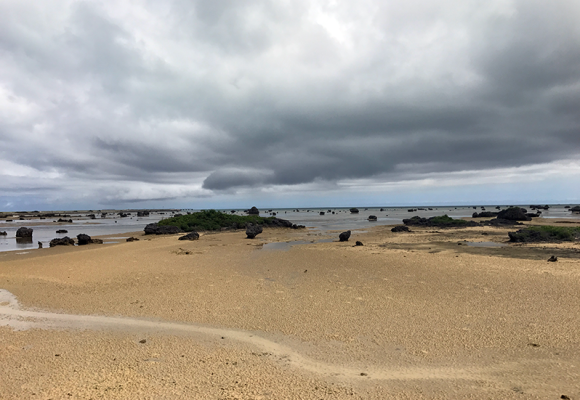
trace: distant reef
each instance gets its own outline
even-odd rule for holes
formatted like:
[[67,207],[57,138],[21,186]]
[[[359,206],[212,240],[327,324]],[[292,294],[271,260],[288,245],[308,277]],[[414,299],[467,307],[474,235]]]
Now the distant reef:
[[[148,225],[145,229],[145,234],[157,234],[198,231],[218,231],[232,229],[246,229],[250,224],[268,227],[280,227],[296,229],[305,227],[303,226],[294,224],[290,221],[273,217],[260,217],[259,215],[251,214],[247,216],[234,215],[214,210],[205,210],[161,220],[157,223]],[[167,229],[167,227],[174,227],[178,229]]]

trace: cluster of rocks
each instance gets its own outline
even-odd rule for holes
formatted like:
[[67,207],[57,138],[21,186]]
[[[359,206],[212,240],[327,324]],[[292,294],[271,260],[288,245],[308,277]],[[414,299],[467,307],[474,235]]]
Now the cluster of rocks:
[[157,223],[152,223],[147,225],[144,229],[144,233],[147,235],[151,235],[152,234],[156,235],[169,234],[174,234],[181,233],[182,231],[179,227],[173,226],[164,225],[160,225]]
[[150,215],[150,213],[151,212],[143,210],[145,211],[138,211],[137,213],[137,217],[146,217]]
[[575,206],[571,208],[568,210],[574,213],[580,213],[580,206]]
[[[88,235],[84,234],[78,234],[77,237],[77,243],[80,247],[81,245],[96,244],[103,244],[103,241],[100,239],[96,239],[92,238]],[[66,236],[62,238],[55,238],[50,241],[49,244],[50,247],[61,246],[68,246],[76,244],[73,238]]]
[[394,233],[403,232],[410,232],[410,231],[409,227],[402,225],[398,225],[400,226],[396,226],[391,229],[391,232],[396,232]]

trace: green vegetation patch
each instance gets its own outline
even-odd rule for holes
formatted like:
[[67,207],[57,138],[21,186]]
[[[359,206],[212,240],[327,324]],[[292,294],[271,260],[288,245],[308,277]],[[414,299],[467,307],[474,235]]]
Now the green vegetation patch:
[[266,218],[255,215],[243,216],[228,214],[214,210],[205,210],[203,211],[166,219],[160,221],[158,225],[165,226],[175,226],[186,232],[197,231],[216,231],[222,228],[245,229],[248,223],[263,225],[269,225],[276,217],[268,217]]
[[580,239],[580,227],[541,226],[531,226],[531,227],[508,233],[511,242],[550,242],[573,241]]
[[418,216],[415,216],[409,219],[404,219],[403,222],[405,225],[414,226],[437,227],[460,227],[479,226],[479,224],[473,221],[467,221],[459,219],[454,219],[446,215],[445,215],[428,218],[422,218]]

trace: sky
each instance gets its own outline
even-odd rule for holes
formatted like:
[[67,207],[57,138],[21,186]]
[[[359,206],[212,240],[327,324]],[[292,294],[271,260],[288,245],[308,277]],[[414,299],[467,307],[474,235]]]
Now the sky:
[[0,0],[0,210],[48,210],[126,208],[213,208],[424,205],[469,204],[580,203],[580,3],[576,0],[439,0],[358,0],[354,1],[284,0],[122,0],[118,1],[34,0]]

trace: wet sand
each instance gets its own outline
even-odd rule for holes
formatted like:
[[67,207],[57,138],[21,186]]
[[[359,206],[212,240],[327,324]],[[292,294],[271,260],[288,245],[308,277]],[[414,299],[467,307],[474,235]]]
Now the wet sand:
[[[574,244],[472,247],[467,242],[507,242],[507,230],[488,227],[452,230],[417,229],[412,233],[390,233],[390,227],[377,226],[364,233],[353,232],[349,243],[323,241],[338,237],[338,233],[301,230],[267,229],[256,240],[246,240],[242,231],[203,235],[198,242],[177,241],[177,236],[141,238],[139,242],[33,250],[26,254],[0,253],[0,368],[0,399],[120,398],[279,399],[393,398],[556,399],[563,395],[580,399],[580,245]],[[312,242],[275,250],[262,249],[264,243],[293,241]],[[554,253],[560,258],[555,264],[545,261]],[[353,247],[357,239],[365,245]]]

